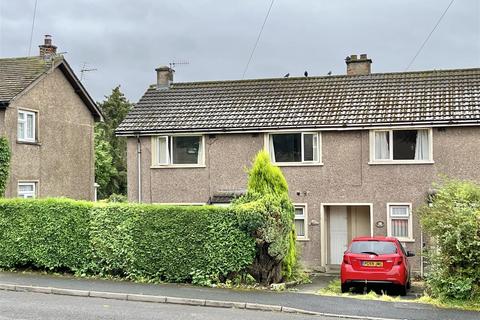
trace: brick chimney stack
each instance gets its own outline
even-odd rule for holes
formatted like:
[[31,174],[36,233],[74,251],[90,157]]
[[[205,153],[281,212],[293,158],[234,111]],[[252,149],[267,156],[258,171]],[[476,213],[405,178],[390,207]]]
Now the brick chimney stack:
[[173,82],[173,76],[174,70],[171,68],[167,66],[161,66],[155,69],[157,73],[157,89],[168,89],[170,85],[171,82]]
[[50,56],[50,55],[54,55],[56,54],[57,46],[52,45],[52,40],[51,35],[45,35],[44,42],[44,44],[40,45],[39,44],[40,51],[39,49],[40,55],[41,57]]
[[371,68],[372,60],[367,57],[367,54],[361,54],[359,58],[357,58],[357,55],[353,55],[349,56],[345,59],[347,66],[347,75],[369,75],[371,72]]

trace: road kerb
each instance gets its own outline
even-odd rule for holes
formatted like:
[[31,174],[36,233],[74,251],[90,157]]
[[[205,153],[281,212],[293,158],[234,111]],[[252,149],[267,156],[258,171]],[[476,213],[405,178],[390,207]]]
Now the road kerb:
[[317,312],[283,306],[240,302],[213,300],[209,300],[186,298],[159,296],[154,295],[132,294],[112,292],[91,291],[71,289],[47,287],[7,284],[0,283],[0,290],[24,292],[41,293],[64,295],[83,297],[89,297],[142,302],[165,303],[199,306],[203,306],[223,308],[232,308],[256,310],[275,312],[293,313],[317,316],[324,316],[344,319],[367,320],[399,320],[397,319],[362,316],[335,314]]
[[214,300],[205,300],[205,306],[216,307],[225,308],[229,308],[244,309],[246,308],[246,304],[244,301],[243,303],[237,302],[224,301]]
[[180,298],[177,297],[167,297],[166,301],[167,303],[178,304],[188,305],[201,306],[205,306],[206,301],[201,299]]
[[96,291],[90,291],[89,296],[92,297],[103,298],[108,299],[123,300],[127,300],[127,294],[123,293],[106,292]]
[[52,288],[51,290],[52,294],[65,295],[73,296],[88,297],[91,291],[72,289],[56,288]]
[[127,300],[132,301],[145,302],[164,303],[166,302],[167,297],[163,296],[146,295],[138,294],[127,294]]
[[252,303],[246,303],[246,309],[254,310],[269,311],[274,311],[281,312],[283,307],[275,305],[271,305]]
[[50,287],[44,287],[32,286],[31,288],[31,292],[38,293],[51,294],[52,292],[52,288]]
[[0,284],[0,290],[15,291],[16,291],[16,285],[10,284]]

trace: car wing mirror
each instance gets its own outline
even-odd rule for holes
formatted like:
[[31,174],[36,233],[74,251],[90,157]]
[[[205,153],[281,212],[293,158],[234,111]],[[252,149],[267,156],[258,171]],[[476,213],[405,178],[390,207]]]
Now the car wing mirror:
[[411,257],[415,256],[415,253],[410,251],[407,251],[407,257]]

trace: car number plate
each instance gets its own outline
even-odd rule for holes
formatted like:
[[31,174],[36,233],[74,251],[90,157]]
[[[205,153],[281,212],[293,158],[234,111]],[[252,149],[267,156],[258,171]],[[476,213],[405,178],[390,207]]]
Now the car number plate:
[[383,261],[363,261],[362,264],[363,266],[372,267],[383,267]]

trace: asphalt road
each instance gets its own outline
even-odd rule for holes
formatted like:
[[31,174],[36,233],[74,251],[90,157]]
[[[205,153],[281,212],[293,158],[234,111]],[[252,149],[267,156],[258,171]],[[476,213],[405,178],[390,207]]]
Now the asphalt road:
[[284,319],[301,320],[310,320],[314,319],[327,320],[338,320],[338,318],[318,317],[271,312],[233,309],[213,308],[206,307],[150,303],[113,300],[94,298],[76,297],[23,292],[0,291],[0,320],[25,320],[30,319],[47,320],[66,319],[74,320],[79,319],[85,320],[94,319],[135,319],[139,320],[148,319],[205,319],[214,320],[221,319],[242,320],[249,319],[280,320]]
[[43,275],[35,273],[0,272],[0,283],[4,283],[73,289],[154,295],[189,298],[231,301],[278,305],[325,313],[386,318],[417,320],[480,320],[479,312],[473,312],[436,308],[430,305],[416,303],[371,301],[348,298],[322,296],[289,292],[278,293],[274,292],[235,290],[199,287],[174,284],[144,284],[125,281],[114,281],[89,279],[61,276]]

